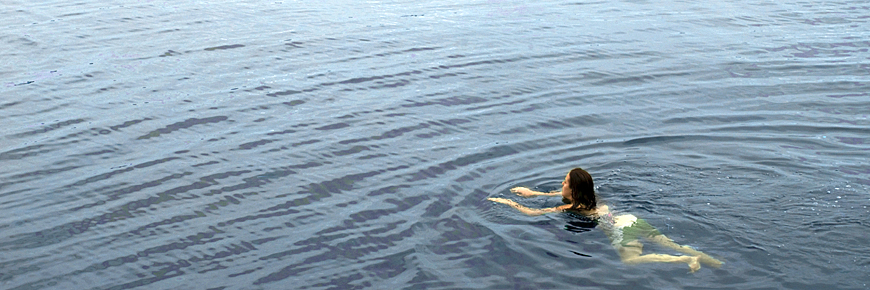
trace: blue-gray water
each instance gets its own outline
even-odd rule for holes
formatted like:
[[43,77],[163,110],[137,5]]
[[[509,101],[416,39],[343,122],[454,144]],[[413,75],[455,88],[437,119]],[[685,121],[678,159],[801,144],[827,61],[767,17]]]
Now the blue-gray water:
[[[0,23],[0,289],[844,289],[866,289],[870,272],[867,240],[870,187],[870,4],[865,1],[450,1],[2,1]],[[669,237],[726,261],[724,267],[689,274],[685,264],[623,265],[602,231],[589,229],[568,213],[528,218],[486,197],[509,197],[536,208],[560,204],[557,198],[520,199],[507,191],[516,185],[555,190],[567,170],[580,165],[595,176],[600,196],[615,209],[643,217]]]

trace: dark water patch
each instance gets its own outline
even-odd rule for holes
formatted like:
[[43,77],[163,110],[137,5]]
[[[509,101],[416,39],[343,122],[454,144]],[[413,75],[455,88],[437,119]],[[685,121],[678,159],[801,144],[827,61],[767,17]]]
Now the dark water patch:
[[269,139],[262,139],[264,140],[260,140],[252,142],[245,143],[240,145],[237,149],[238,150],[249,150],[257,147],[263,145],[271,143],[276,141],[277,140]]
[[337,123],[320,127],[314,129],[319,130],[334,130],[349,127],[350,125],[346,123],[342,122],[341,123]]
[[[0,243],[0,247],[11,247],[14,249],[39,247],[59,243],[85,232],[91,227],[115,222],[126,219],[133,218],[139,214],[136,210],[149,207],[172,200],[186,198],[181,195],[195,189],[205,188],[210,185],[205,182],[198,182],[188,185],[174,188],[156,195],[126,203],[112,211],[93,218],[88,218],[80,221],[68,223],[49,229],[31,233],[18,238],[12,236],[16,240],[5,243]],[[147,188],[157,186],[170,180],[181,178],[185,174],[175,174],[161,179],[122,189],[112,193],[107,201],[119,199],[121,196]],[[71,209],[72,212],[104,204],[105,200],[92,205],[84,205],[78,208]]]
[[407,100],[411,104],[403,104],[402,107],[419,107],[435,105],[448,106],[458,106],[485,102],[488,100],[482,97],[470,96],[459,96],[455,97],[450,97],[438,99],[430,101],[420,102],[413,100]]
[[33,145],[20,148],[0,153],[0,160],[14,160],[23,159],[26,157],[31,157],[43,153],[51,152],[52,150],[48,147],[55,147],[42,144],[37,145]]
[[338,156],[342,156],[354,154],[365,151],[370,149],[368,147],[364,146],[356,145],[358,146],[354,146],[351,148],[346,150],[342,150],[333,152],[334,155]]
[[467,75],[467,73],[459,72],[455,73],[446,73],[442,74],[430,75],[429,78],[433,79],[437,79],[449,77],[454,77],[458,76]]
[[753,125],[751,126],[730,126],[719,128],[711,129],[711,131],[718,132],[727,132],[734,133],[738,132],[745,133],[778,133],[780,134],[800,132],[806,134],[825,136],[837,133],[844,133],[860,135],[865,135],[870,133],[870,128],[831,126],[824,126],[818,125],[814,126],[800,125],[779,125],[775,126],[767,125]]
[[870,96],[870,94],[866,93],[854,93],[852,94],[841,94],[827,95],[827,97],[834,98],[851,98],[853,97],[858,98]]
[[[298,247],[305,246],[328,250],[320,254],[307,258],[300,263],[290,265],[261,278],[254,282],[255,285],[280,281],[299,274],[309,269],[306,265],[313,264],[322,261],[341,259],[349,259],[354,260],[371,254],[375,254],[387,249],[396,242],[401,241],[411,233],[412,229],[407,229],[388,235],[382,233],[393,231],[406,222],[395,222],[375,230],[358,232],[361,238],[346,239],[333,245],[326,243],[332,240],[343,236],[331,236],[319,234],[317,239],[293,244]],[[351,287],[350,282],[361,279],[363,276],[356,270],[349,273],[345,273],[338,278],[332,278],[327,285],[337,285],[341,287]]]
[[315,90],[304,91],[290,90],[284,90],[286,91],[281,91],[267,94],[265,95],[272,97],[277,97],[282,96],[293,95],[305,92],[310,92]]
[[19,180],[13,183],[25,182],[31,180],[42,177],[56,174],[61,173],[68,171],[77,169],[79,166],[68,166],[66,167],[49,169],[39,170],[24,173],[10,176],[8,178],[12,180]]
[[820,43],[802,43],[786,46],[767,48],[768,52],[789,52],[792,56],[800,58],[829,57],[846,57],[851,56],[856,53],[867,53],[870,48],[870,41],[858,41],[860,42]]
[[17,101],[13,102],[5,103],[1,105],[0,106],[0,110],[6,109],[22,103],[21,101]]
[[372,154],[359,157],[356,159],[363,160],[376,159],[378,158],[391,156],[387,154],[378,153],[380,154]]
[[285,130],[277,132],[270,132],[265,135],[267,135],[272,136],[270,135],[275,135],[290,134],[298,132],[295,130],[287,129],[289,130]]
[[[138,236],[147,236],[156,233],[151,229],[157,228],[163,226],[181,223],[198,218],[206,217],[205,213],[197,211],[192,214],[186,214],[174,216],[170,218],[160,221],[148,224],[135,229],[129,232],[131,235]],[[147,232],[151,232],[151,234],[145,233]]]
[[670,143],[677,142],[681,142],[714,141],[728,141],[732,138],[725,138],[713,136],[689,135],[682,135],[680,136],[662,136],[644,137],[631,139],[624,142],[623,143],[624,146],[653,145],[657,145]]
[[649,75],[636,75],[630,76],[610,75],[598,81],[591,84],[598,86],[612,86],[616,85],[625,86],[636,86],[651,82],[651,81],[655,80],[655,76]]
[[665,124],[678,124],[682,125],[685,124],[698,123],[708,125],[713,125],[730,124],[750,122],[766,121],[768,118],[763,116],[759,116],[752,114],[747,114],[735,115],[737,114],[730,116],[714,116],[692,117],[674,117],[661,121]]
[[132,171],[137,169],[141,169],[171,161],[176,160],[181,158],[178,157],[170,157],[162,159],[153,160],[134,165],[134,166],[105,173],[89,177],[66,186],[67,188],[80,186],[112,178],[115,175]]
[[289,41],[289,40],[284,44],[287,46],[289,46],[295,48],[302,48],[301,45],[305,43],[298,41]]
[[504,102],[500,103],[483,105],[466,109],[466,110],[473,111],[481,110],[499,107],[503,106],[507,106],[524,103],[527,100],[513,100],[515,101]]
[[305,101],[299,100],[292,100],[294,101],[286,102],[281,103],[288,106],[296,106],[305,103]]
[[412,174],[407,180],[409,182],[418,181],[424,179],[436,177],[443,174],[448,171],[455,170],[459,168],[487,160],[504,157],[510,155],[518,153],[519,152],[509,146],[494,146],[483,152],[466,155],[447,162],[432,166],[418,172]]
[[178,130],[185,129],[189,128],[196,125],[212,123],[216,123],[228,120],[228,117],[224,116],[214,116],[216,117],[200,118],[191,118],[181,122],[170,124],[163,128],[153,131],[148,134],[141,136],[136,139],[140,140],[143,139],[147,139],[160,136],[162,134],[168,134]]
[[[11,135],[11,137],[18,138],[26,137],[34,135],[37,135],[49,132],[73,125],[82,123],[88,121],[84,119],[72,119],[64,121],[54,120],[57,122],[44,126],[43,128],[26,132]],[[43,125],[45,123],[40,123]]]
[[435,51],[441,48],[439,47],[421,47],[417,48],[413,48],[383,53],[378,53],[370,55],[358,57],[352,57],[340,60],[339,63],[344,62],[352,62],[366,59],[377,58],[381,58],[394,55],[400,55],[409,53],[413,53],[427,51]]
[[291,146],[296,147],[305,145],[314,144],[322,141],[320,140],[315,139],[313,140],[307,140],[299,142],[293,143],[292,142]]
[[339,141],[340,144],[350,144],[375,140],[382,140],[394,138],[401,136],[407,133],[422,129],[429,128],[433,125],[430,123],[422,123],[413,126],[403,127],[389,130],[379,135],[365,138],[361,138],[346,140]]
[[[415,71],[410,71],[396,74],[386,75],[367,77],[354,78],[338,82],[335,84],[356,84],[360,83],[373,81],[378,80],[398,77],[403,76],[408,76],[416,74],[421,74],[421,71],[413,70]],[[332,85],[330,83],[325,83],[324,86]]]
[[374,86],[369,86],[368,89],[372,89],[391,88],[395,88],[405,86],[410,84],[410,81],[406,80],[401,80],[396,82],[390,83],[377,82],[378,85]]
[[305,195],[304,197],[291,200],[275,206],[265,209],[268,211],[280,210],[295,207],[307,205],[329,197],[333,194],[335,194],[350,190],[354,188],[354,183],[362,181],[367,178],[372,177],[387,172],[406,168],[406,166],[397,166],[399,167],[388,168],[384,170],[380,170],[357,174],[350,175],[334,179],[320,183],[313,183],[303,187],[304,191],[297,193]]
[[239,44],[234,44],[232,45],[225,45],[213,47],[211,47],[203,49],[205,51],[225,50],[238,48],[245,47],[245,45]]
[[216,161],[207,161],[209,162],[200,163],[192,165],[190,166],[193,167],[198,167],[211,165],[220,164],[220,162]]
[[167,50],[166,52],[158,56],[159,57],[168,57],[180,55],[182,53],[177,52],[173,50]]
[[[227,226],[232,225],[238,223],[243,223],[261,219],[271,219],[277,217],[281,217],[290,216],[301,213],[299,210],[293,209],[284,209],[286,210],[274,211],[267,213],[258,214],[250,215],[235,219],[220,223],[219,226]],[[282,229],[288,227],[293,227],[292,223],[286,221],[283,225],[286,227],[274,227],[270,229],[273,230]],[[295,217],[301,217],[296,215]]]

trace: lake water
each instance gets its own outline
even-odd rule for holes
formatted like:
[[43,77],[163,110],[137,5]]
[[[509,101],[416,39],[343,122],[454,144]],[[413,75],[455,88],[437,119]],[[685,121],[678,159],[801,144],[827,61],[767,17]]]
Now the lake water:
[[[519,1],[503,0],[413,1],[2,1],[1,21],[0,81],[0,289],[867,289],[870,261],[867,237],[870,199],[870,4],[865,1]],[[724,267],[689,273],[685,264],[623,265],[604,233],[568,213],[529,217],[485,198],[508,197],[534,208],[560,205],[558,198],[519,198],[508,191],[514,185],[554,191],[572,167],[584,167],[595,177],[599,196],[613,208],[642,217],[670,237],[725,261]]]

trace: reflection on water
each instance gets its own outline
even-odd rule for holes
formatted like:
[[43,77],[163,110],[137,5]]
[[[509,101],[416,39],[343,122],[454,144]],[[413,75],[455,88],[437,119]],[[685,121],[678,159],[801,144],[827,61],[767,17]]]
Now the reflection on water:
[[[243,2],[201,3],[139,1],[133,2],[11,3],[1,13],[4,68],[0,72],[0,120],[4,125],[0,146],[0,289],[211,289],[408,288],[573,288],[579,284],[599,288],[865,288],[868,261],[864,240],[870,181],[868,145],[868,7],[860,2],[792,3],[752,2],[713,3],[468,1],[452,3],[371,2],[349,3]],[[591,171],[603,199],[614,208],[642,216],[669,237],[727,261],[725,266],[688,275],[682,266],[624,266],[605,235],[567,213],[530,218],[491,204],[486,197],[511,196],[507,189],[516,185],[555,190],[565,171],[579,165]],[[532,199],[522,201],[532,207],[555,206],[558,200]]]

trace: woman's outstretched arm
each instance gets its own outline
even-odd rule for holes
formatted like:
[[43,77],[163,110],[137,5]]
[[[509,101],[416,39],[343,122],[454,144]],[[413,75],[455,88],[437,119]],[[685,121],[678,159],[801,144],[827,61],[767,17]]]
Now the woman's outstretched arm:
[[494,202],[501,203],[508,205],[518,210],[523,213],[531,216],[535,216],[544,214],[549,213],[560,212],[566,209],[570,208],[570,205],[564,205],[556,207],[549,208],[537,209],[529,208],[518,203],[512,200],[503,198],[486,198],[489,200]]
[[556,191],[547,193],[535,191],[525,187],[515,187],[510,189],[510,191],[522,197],[545,196],[557,196],[561,195],[561,191]]

